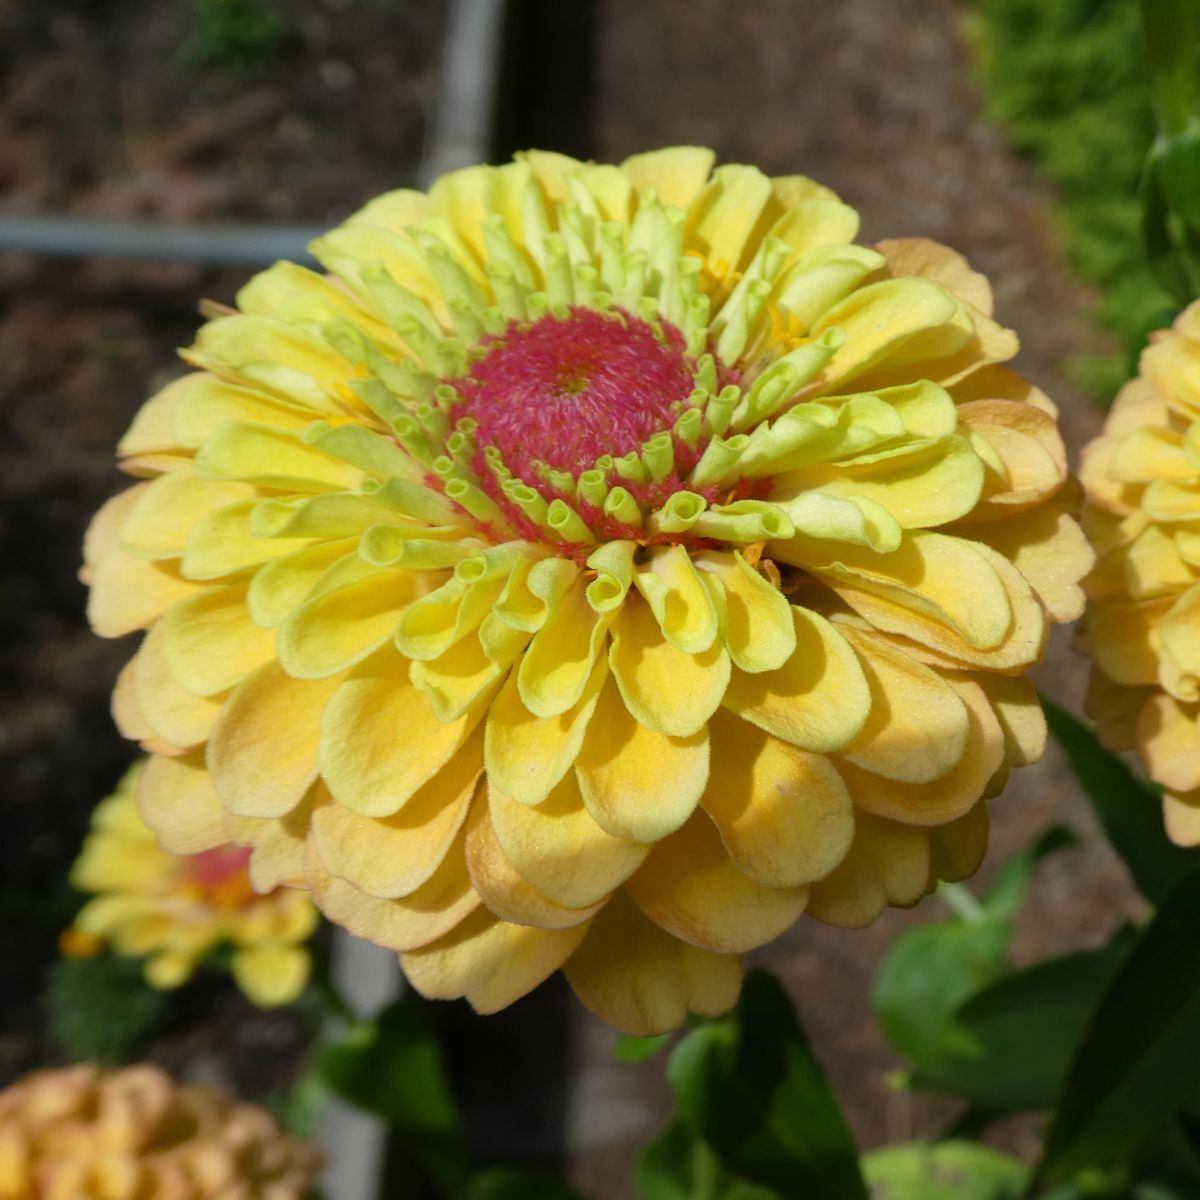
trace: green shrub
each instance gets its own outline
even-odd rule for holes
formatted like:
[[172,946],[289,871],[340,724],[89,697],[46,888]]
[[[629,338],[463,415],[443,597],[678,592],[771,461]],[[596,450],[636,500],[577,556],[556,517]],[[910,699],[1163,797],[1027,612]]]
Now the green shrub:
[[1141,247],[1137,190],[1143,162],[1155,134],[1137,3],[1133,0],[977,0],[968,25],[987,112],[1058,190],[1058,217],[1072,266],[1080,279],[1103,293],[1092,316],[1120,345],[1118,353],[1085,358],[1070,365],[1074,374],[1094,394],[1107,400],[1131,372],[1147,332],[1170,320],[1171,302],[1149,273]]

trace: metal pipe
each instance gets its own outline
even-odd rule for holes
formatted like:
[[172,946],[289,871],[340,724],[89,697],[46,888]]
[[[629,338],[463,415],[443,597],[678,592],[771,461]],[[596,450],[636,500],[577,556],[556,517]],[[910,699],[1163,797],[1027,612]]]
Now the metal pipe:
[[17,251],[55,258],[112,259],[186,262],[210,266],[264,266],[285,258],[311,266],[315,263],[306,246],[324,230],[317,226],[243,223],[172,224],[146,219],[111,219],[74,215],[37,215],[0,213],[0,251]]

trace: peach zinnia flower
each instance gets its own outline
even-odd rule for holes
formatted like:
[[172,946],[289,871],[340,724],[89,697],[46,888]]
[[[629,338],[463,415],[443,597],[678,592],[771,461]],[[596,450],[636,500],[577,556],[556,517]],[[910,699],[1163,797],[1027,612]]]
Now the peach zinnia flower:
[[1136,747],[1151,777],[1165,787],[1164,812],[1167,832],[1180,845],[1200,845],[1200,501],[1200,391],[1196,383],[1200,349],[1200,305],[1192,305],[1179,316],[1172,329],[1155,333],[1141,359],[1140,374],[1118,394],[1101,435],[1085,449],[1080,474],[1086,490],[1085,524],[1099,559],[1086,584],[1089,600],[1085,641],[1094,660],[1088,702],[1102,740],[1113,750]]
[[282,888],[260,896],[251,885],[247,868],[251,851],[231,844],[209,844],[221,826],[200,837],[204,848],[188,852],[196,837],[183,840],[181,854],[161,847],[138,813],[134,792],[142,764],[136,764],[122,779],[115,793],[97,805],[90,832],[70,876],[75,888],[97,894],[84,905],[62,940],[67,954],[92,951],[108,941],[119,954],[146,958],[147,981],[161,989],[172,989],[187,981],[207,954],[220,946],[232,946],[231,969],[239,988],[255,1004],[270,1007],[292,1002],[307,983],[311,960],[306,944],[318,917],[306,894]]
[[313,246],[328,276],[283,263],[261,274],[207,324],[185,357],[198,369],[149,401],[120,446],[128,470],[146,480],[107,505],[89,537],[92,622],[106,636],[148,630],[115,695],[119,725],[153,754],[139,790],[146,819],[162,833],[224,813],[226,835],[253,849],[251,879],[306,887],[334,922],[397,951],[418,990],[496,1011],[561,967],[583,1001],[622,1029],[650,1033],[734,1003],[742,952],[771,940],[804,914],[854,927],[976,868],[987,840],[985,798],[1042,749],[1045,728],[1025,671],[1042,656],[1049,623],[1076,617],[1090,551],[1055,499],[1067,474],[1052,405],[1001,364],[1017,340],[991,320],[989,287],[957,254],[923,240],[856,246],[857,214],[813,181],[714,164],[710,151],[681,146],[602,166],[537,151],[379,198]]
[[79,1200],[88,1196],[109,1200],[211,1200],[301,1200],[321,1163],[316,1148],[290,1139],[266,1110],[236,1101],[211,1087],[175,1084],[157,1066],[141,1065],[115,1070],[81,1065],[32,1073],[0,1093],[0,1200]]

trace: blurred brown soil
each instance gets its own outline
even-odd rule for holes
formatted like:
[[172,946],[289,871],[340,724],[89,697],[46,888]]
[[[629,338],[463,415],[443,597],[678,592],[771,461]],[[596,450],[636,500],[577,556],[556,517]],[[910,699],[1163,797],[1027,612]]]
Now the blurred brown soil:
[[[773,173],[810,173],[862,210],[866,239],[921,234],[955,245],[994,281],[998,316],[1022,335],[1021,368],[1060,404],[1073,452],[1096,427],[1099,416],[1063,380],[1061,362],[1094,345],[1082,311],[1092,299],[1069,278],[1051,225],[1048,192],[980,118],[952,0],[595,0],[565,0],[583,46],[526,47],[516,99],[529,105],[519,139],[609,160],[666,142],[707,142],[725,160],[752,162]],[[38,5],[0,0],[0,203],[11,209],[195,219],[219,217],[336,220],[374,193],[411,181],[432,96],[443,3],[392,5],[383,0],[298,0],[280,5],[291,31],[273,58],[255,68],[200,67],[184,55],[188,0],[75,0]],[[106,713],[111,680],[133,646],[100,641],[86,630],[76,569],[85,520],[118,485],[111,448],[144,397],[176,368],[173,348],[190,341],[200,295],[229,301],[242,277],[179,266],[55,265],[0,254],[0,537],[4,691],[0,703],[4,811],[0,848],[0,1081],[49,1056],[38,984],[72,900],[61,882],[96,799],[113,784],[128,756]],[[783,974],[865,1145],[930,1133],[950,1114],[944,1105],[887,1088],[895,1065],[869,1015],[868,989],[874,966],[898,930],[944,912],[933,900],[914,913],[890,913],[868,932],[844,933],[806,922],[755,959]],[[1084,831],[1085,846],[1061,853],[1041,870],[1017,939],[1022,962],[1103,939],[1133,900],[1056,751],[1041,766],[1021,772],[994,806],[993,865],[1057,820]],[[570,1005],[572,1078],[564,1112],[576,1182],[601,1200],[625,1198],[634,1150],[663,1123],[668,1107],[659,1058],[634,1068],[612,1060],[613,1034],[565,999],[565,989],[525,1005]],[[174,1066],[226,1078],[259,1095],[287,1074],[303,1042],[287,1019],[256,1016],[231,991],[211,988],[185,1007],[157,1053]],[[1077,708],[1084,671],[1060,633],[1040,681],[1051,694]],[[512,1026],[494,1018],[494,1036],[538,1046],[516,1008]],[[558,1067],[557,1036],[532,1076]],[[1029,1128],[1009,1130],[1009,1145],[1028,1147]],[[502,1082],[511,1105],[513,1078],[531,1075],[511,1066]]]

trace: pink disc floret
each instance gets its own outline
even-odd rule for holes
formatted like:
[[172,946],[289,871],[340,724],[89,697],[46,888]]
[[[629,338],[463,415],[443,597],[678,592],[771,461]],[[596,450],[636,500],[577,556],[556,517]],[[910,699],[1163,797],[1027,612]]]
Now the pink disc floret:
[[564,318],[548,315],[528,325],[514,323],[484,346],[486,351],[466,376],[453,381],[460,399],[449,412],[452,422],[467,416],[475,421],[478,444],[495,447],[513,474],[533,483],[541,465],[578,476],[606,453],[616,458],[639,450],[652,435],[671,428],[694,386],[681,332],[664,322],[659,332],[648,323],[619,308],[603,312],[573,307]]

